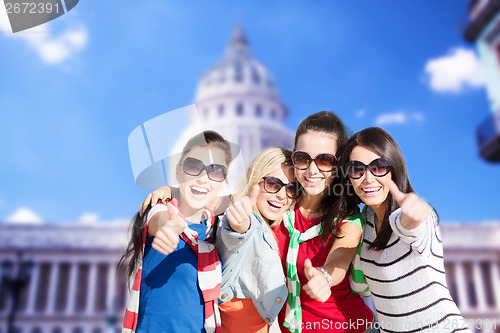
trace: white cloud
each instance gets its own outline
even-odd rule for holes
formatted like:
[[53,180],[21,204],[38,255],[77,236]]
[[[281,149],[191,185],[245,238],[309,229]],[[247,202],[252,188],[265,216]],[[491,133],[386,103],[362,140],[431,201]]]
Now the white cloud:
[[359,109],[356,113],[356,118],[360,119],[365,117],[366,114],[366,110],[364,109]]
[[8,16],[6,10],[3,9],[6,8],[0,5],[0,31],[3,35],[5,33],[12,32],[9,21],[8,20]]
[[52,65],[58,64],[63,62],[84,48],[88,42],[88,33],[86,27],[82,24],[73,26],[57,34],[49,31],[50,23],[46,23],[17,33],[13,33],[6,13],[0,9],[0,30],[4,36],[23,41],[26,45],[34,50],[44,63]]
[[425,66],[425,70],[428,80],[431,89],[438,92],[445,92],[460,93],[466,87],[471,87],[475,88],[484,86],[484,77],[480,63],[473,50],[458,47],[451,50],[448,55],[434,59],[428,60]]
[[107,221],[104,223],[111,224],[129,224],[131,221],[131,219],[123,218],[115,218],[115,219]]
[[114,224],[128,224],[130,221],[130,219],[120,218],[116,218],[111,220],[105,221],[99,219],[99,213],[88,212],[82,214],[79,219],[79,222],[83,224]]
[[43,33],[39,36],[24,35],[28,43],[35,50],[42,60],[44,62],[48,64],[57,64],[63,62],[71,56],[85,47],[88,41],[88,36],[86,28],[82,25],[78,27],[69,29],[56,36],[50,36],[49,34]]
[[11,215],[6,218],[5,222],[15,224],[38,224],[42,223],[42,218],[40,217],[34,212],[30,209],[26,207],[20,207]]
[[397,111],[392,113],[385,113],[380,115],[376,118],[375,123],[377,126],[392,125],[402,125],[411,122],[420,124],[424,122],[425,118],[424,114],[420,112],[414,112],[410,113],[405,111]]
[[100,216],[96,213],[83,213],[80,217],[79,221],[84,224],[94,224],[98,223],[99,217]]

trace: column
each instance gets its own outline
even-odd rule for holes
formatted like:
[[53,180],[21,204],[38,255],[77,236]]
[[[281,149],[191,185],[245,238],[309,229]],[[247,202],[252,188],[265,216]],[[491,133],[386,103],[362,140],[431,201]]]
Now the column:
[[467,281],[464,268],[464,262],[455,262],[455,279],[457,286],[457,292],[459,300],[460,308],[461,313],[468,312],[470,307],[467,292]]
[[[495,308],[497,312],[500,311],[500,266],[498,262],[491,262],[490,265],[490,277],[491,279],[493,292],[494,296]],[[498,324],[500,328],[500,320]]]
[[485,294],[486,290],[484,284],[484,278],[481,273],[481,269],[480,262],[475,262],[472,264],[473,274],[474,288],[475,290],[478,304],[477,309],[478,307],[478,311],[483,312],[487,309],[487,304]]
[[59,271],[59,262],[53,262],[51,266],[48,293],[48,300],[46,312],[50,314],[54,313],[56,300],[57,300],[58,289]]
[[89,275],[87,299],[85,312],[88,314],[92,314],[95,304],[95,299],[97,280],[97,263],[93,262],[90,263]]
[[106,311],[111,313],[112,312],[116,312],[117,308],[115,291],[116,289],[116,281],[115,275],[116,273],[114,268],[117,266],[113,263],[109,263],[108,266],[107,270],[107,274],[106,307]]
[[[8,302],[9,298],[10,300],[10,295],[8,295],[8,290],[5,290],[5,296],[7,299],[7,303],[5,308],[2,312],[0,309],[0,313],[7,313],[9,303]],[[0,280],[0,292],[4,292],[2,291],[7,288],[5,286]],[[2,269],[2,265],[0,265],[0,275],[1,277],[3,273]]]
[[[130,292],[129,285],[128,283],[124,283],[123,285],[123,289],[119,292],[123,293],[119,296],[123,301],[121,305],[120,303],[120,306],[124,311],[126,307],[127,306]],[[133,285],[133,281],[131,281],[130,287],[134,286]],[[133,280],[133,277],[132,278]]]
[[68,297],[66,305],[66,314],[73,314],[75,310],[76,297],[77,291],[77,281],[79,269],[79,264],[78,262],[75,262],[71,263],[69,274],[68,291],[67,297]]
[[40,271],[41,263],[37,262],[34,263],[34,264],[32,276],[31,275],[30,280],[28,294],[28,302],[27,306],[26,313],[32,315],[35,311],[36,301],[38,297],[38,290],[40,275]]

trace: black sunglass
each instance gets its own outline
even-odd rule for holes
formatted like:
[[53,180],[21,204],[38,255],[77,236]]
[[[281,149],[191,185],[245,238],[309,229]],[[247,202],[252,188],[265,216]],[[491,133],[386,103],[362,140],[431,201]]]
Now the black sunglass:
[[269,193],[278,193],[284,185],[285,189],[286,195],[292,199],[296,199],[300,194],[298,185],[296,182],[292,182],[285,184],[277,177],[263,177],[264,183],[264,190]]
[[292,162],[295,168],[302,170],[307,169],[313,161],[317,164],[316,165],[320,171],[327,172],[334,170],[336,163],[337,159],[334,154],[327,153],[323,153],[317,154],[313,159],[308,152],[302,151],[294,151],[292,155]]
[[205,166],[202,161],[194,158],[188,157],[183,162],[183,171],[187,174],[193,176],[197,176],[201,174],[203,170],[206,170],[208,178],[213,181],[220,182],[224,181],[226,177],[227,173],[227,169],[225,166],[217,164],[212,164]]
[[357,179],[362,178],[368,168],[372,174],[377,177],[382,177],[388,174],[391,170],[391,166],[389,160],[385,158],[379,158],[374,160],[367,165],[359,161],[350,161],[346,164],[346,168],[348,176],[353,179]]

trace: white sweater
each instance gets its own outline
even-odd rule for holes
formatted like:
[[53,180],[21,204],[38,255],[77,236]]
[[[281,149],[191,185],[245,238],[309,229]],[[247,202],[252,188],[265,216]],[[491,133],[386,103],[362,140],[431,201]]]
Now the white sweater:
[[400,209],[393,212],[389,219],[393,232],[386,248],[381,251],[368,250],[369,245],[376,239],[375,220],[374,211],[369,207],[365,207],[363,214],[366,222],[362,246],[359,261],[355,261],[360,265],[353,268],[363,270],[364,277],[373,297],[378,316],[381,332],[470,332],[466,323],[450,295],[446,282],[444,267],[442,242],[436,214],[432,213],[427,220],[416,228],[411,230],[405,229],[401,223],[401,213]]

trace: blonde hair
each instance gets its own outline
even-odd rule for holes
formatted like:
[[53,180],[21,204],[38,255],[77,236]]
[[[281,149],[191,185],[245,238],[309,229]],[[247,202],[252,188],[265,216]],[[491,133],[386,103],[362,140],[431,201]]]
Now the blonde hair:
[[[289,149],[281,147],[270,147],[261,152],[253,161],[247,171],[246,177],[239,186],[234,196],[234,200],[238,200],[249,195],[253,186],[260,183],[263,177],[272,172],[284,166],[288,166],[292,167],[291,156],[292,153]],[[271,228],[281,223],[283,217],[281,217],[272,223]],[[254,208],[254,212],[258,214],[262,219],[262,216],[256,205]]]

